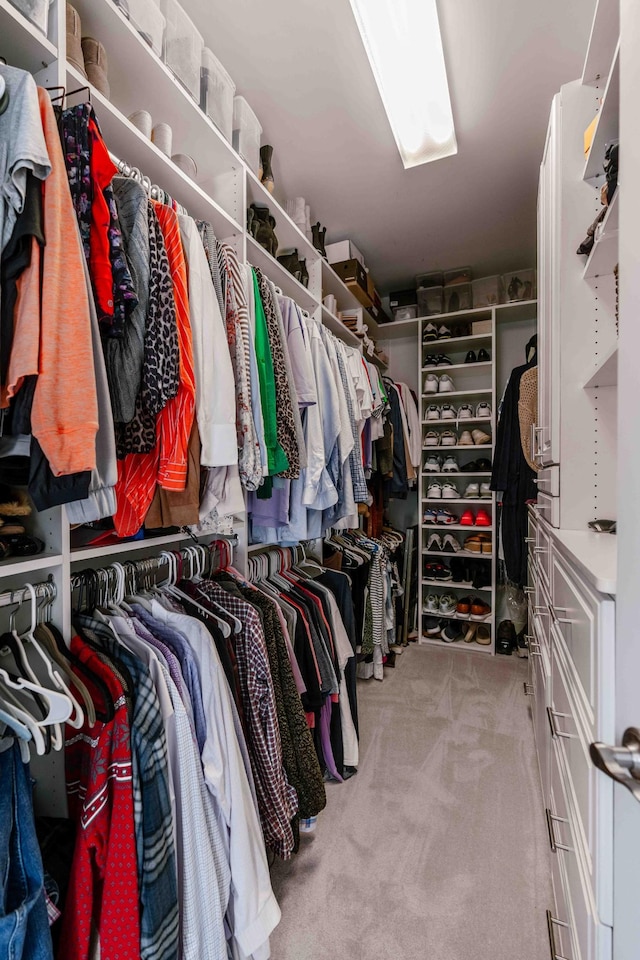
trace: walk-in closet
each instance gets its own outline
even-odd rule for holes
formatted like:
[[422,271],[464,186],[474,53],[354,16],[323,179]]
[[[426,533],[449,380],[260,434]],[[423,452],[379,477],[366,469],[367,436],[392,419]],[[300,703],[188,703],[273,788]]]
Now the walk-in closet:
[[640,350],[639,188],[640,11],[633,0],[345,0],[223,4],[218,0],[0,0],[0,960],[324,960],[328,951],[339,960],[639,960],[640,728],[637,610],[640,531],[636,360]]

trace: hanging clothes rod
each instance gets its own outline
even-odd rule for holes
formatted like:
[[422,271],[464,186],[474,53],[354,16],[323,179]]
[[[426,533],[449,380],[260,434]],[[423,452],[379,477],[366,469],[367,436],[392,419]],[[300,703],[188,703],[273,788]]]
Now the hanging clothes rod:
[[[0,593],[0,607],[4,607],[21,604],[31,600],[31,595],[26,587],[14,590],[6,591]],[[52,576],[47,581],[38,583],[32,585],[37,599],[54,599],[57,595],[56,590],[56,586]]]
[[109,151],[109,155],[112,161],[117,167],[120,175],[133,179],[141,184],[150,198],[166,204],[175,202],[180,213],[187,216],[189,215],[188,210],[160,186],[152,182],[150,178],[142,173],[139,167],[131,164],[127,161],[119,159],[116,155]]

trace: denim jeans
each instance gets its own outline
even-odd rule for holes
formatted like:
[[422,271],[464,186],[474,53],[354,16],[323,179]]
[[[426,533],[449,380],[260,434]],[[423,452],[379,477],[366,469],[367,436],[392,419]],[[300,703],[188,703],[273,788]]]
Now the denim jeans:
[[5,960],[53,960],[52,944],[44,895],[42,859],[35,830],[31,785],[28,766],[23,763],[18,744],[14,742],[8,749],[1,750],[7,744],[0,742],[0,959]]

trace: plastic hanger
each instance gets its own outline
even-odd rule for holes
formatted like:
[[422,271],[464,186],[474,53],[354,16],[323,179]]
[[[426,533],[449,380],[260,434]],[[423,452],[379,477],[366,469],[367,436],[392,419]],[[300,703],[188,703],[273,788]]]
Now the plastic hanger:
[[19,722],[20,722],[27,728],[35,746],[37,754],[41,756],[45,754],[47,749],[47,745],[42,731],[34,718],[25,710],[22,707],[15,697],[7,690],[3,699],[5,711]]
[[[218,625],[226,640],[231,634],[231,628],[227,622],[216,615],[209,607],[205,607],[188,594],[179,589],[175,584],[175,579],[177,579],[177,558],[172,554],[167,551],[163,551],[161,555],[166,558],[169,564],[169,578],[167,583],[163,584],[163,589],[175,597],[186,601],[193,605],[207,617],[214,620]],[[201,591],[199,591],[208,603],[213,601]],[[191,555],[186,552],[193,548],[186,547],[183,552],[191,559]]]

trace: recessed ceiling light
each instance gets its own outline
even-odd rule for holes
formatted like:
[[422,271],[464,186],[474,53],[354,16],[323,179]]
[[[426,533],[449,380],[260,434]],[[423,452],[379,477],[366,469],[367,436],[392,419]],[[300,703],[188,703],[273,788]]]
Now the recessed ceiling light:
[[436,0],[350,0],[352,8],[372,69],[405,169],[456,154],[457,148]]

